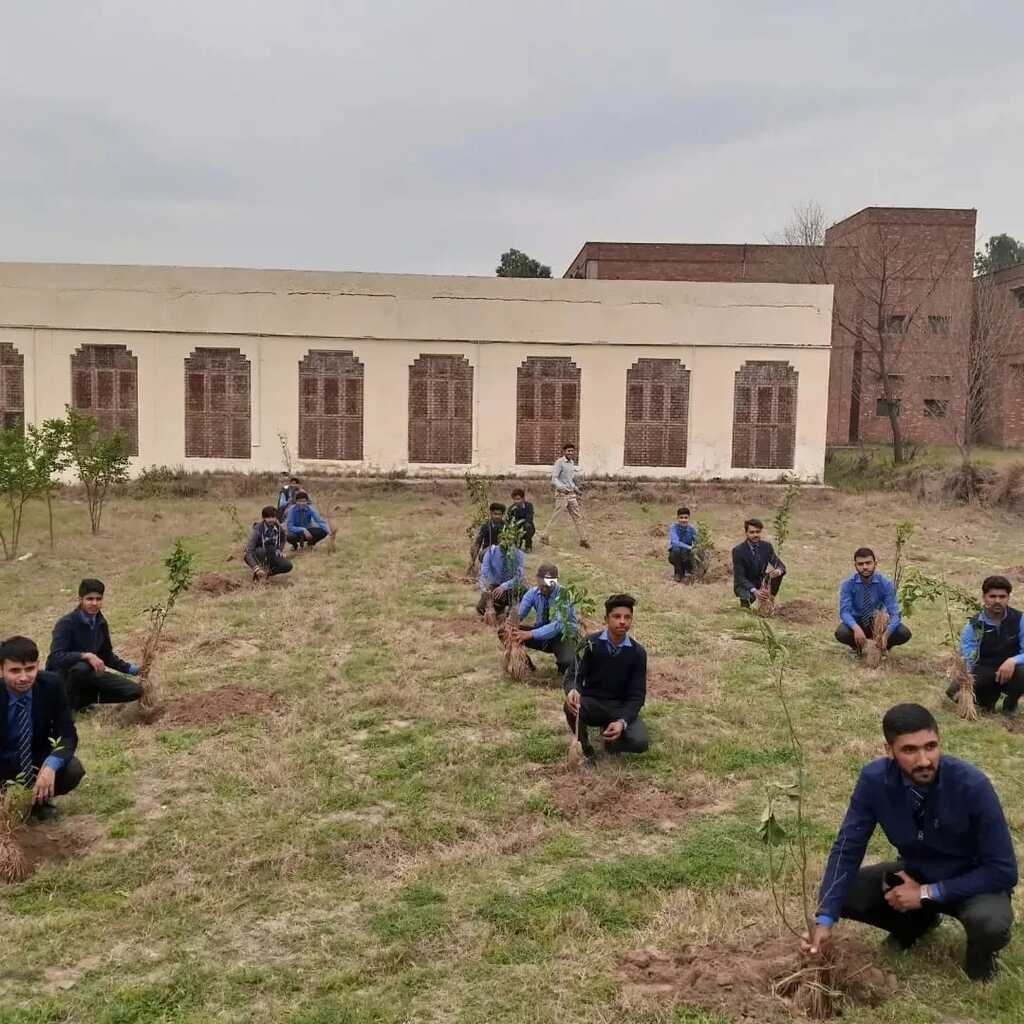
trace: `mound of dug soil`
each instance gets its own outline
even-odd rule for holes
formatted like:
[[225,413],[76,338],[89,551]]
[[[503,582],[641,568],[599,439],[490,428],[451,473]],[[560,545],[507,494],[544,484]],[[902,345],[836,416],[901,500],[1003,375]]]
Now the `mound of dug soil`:
[[25,824],[14,832],[13,837],[25,860],[27,878],[40,867],[49,863],[56,863],[79,856],[97,840],[96,830],[87,821],[68,821],[49,824]]
[[665,792],[648,783],[638,782],[620,774],[593,772],[555,781],[552,787],[552,800],[567,818],[624,826],[643,822],[652,823],[664,831],[675,830],[687,817],[713,803],[709,785],[690,787],[685,795]]
[[774,613],[775,617],[787,622],[798,624],[815,625],[830,621],[833,617],[837,617],[832,608],[810,601],[802,599],[796,599],[782,604],[777,604]]
[[[799,982],[810,975],[800,973],[808,969],[791,936],[764,938],[751,944],[686,945],[671,955],[649,948],[627,954],[620,961],[618,975],[622,983],[621,1002],[629,1009],[667,1002],[682,1002],[722,1014],[737,1024],[756,1024],[808,1017],[811,986]],[[833,1016],[818,1016],[811,1019],[835,1019],[844,1003],[875,1007],[896,992],[896,977],[874,965],[863,948],[851,942],[834,942],[830,976],[823,980],[835,994]]]
[[241,589],[243,585],[242,581],[237,577],[217,572],[210,572],[197,577],[192,585],[193,589],[199,592],[213,596],[221,596]]
[[194,726],[203,727],[225,721],[254,716],[264,716],[277,709],[281,702],[275,694],[239,686],[226,685],[216,689],[168,703],[154,710],[148,721],[166,729]]

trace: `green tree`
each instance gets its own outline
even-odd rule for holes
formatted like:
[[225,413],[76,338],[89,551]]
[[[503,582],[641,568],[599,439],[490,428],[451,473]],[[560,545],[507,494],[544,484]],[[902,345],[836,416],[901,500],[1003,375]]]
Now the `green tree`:
[[1024,243],[1020,242],[1010,235],[1005,233],[991,236],[985,243],[984,252],[976,252],[974,259],[975,274],[979,276],[1011,267],[1024,262]]
[[28,427],[26,440],[31,451],[37,479],[38,491],[45,498],[47,506],[50,550],[55,548],[53,509],[52,501],[59,473],[70,465],[70,457],[68,449],[68,425],[62,420],[51,419]]
[[119,431],[106,435],[102,433],[98,421],[82,415],[68,405],[66,410],[67,446],[69,462],[85,489],[92,534],[99,532],[106,499],[111,486],[127,480],[130,455],[129,439]]
[[532,278],[551,278],[551,268],[530,257],[526,254],[514,248],[510,249],[501,255],[499,265],[496,269],[496,276],[501,277]]
[[12,560],[17,557],[24,508],[28,501],[39,494],[38,478],[30,449],[22,425],[0,429],[0,490],[6,513],[0,529],[0,542],[5,560]]

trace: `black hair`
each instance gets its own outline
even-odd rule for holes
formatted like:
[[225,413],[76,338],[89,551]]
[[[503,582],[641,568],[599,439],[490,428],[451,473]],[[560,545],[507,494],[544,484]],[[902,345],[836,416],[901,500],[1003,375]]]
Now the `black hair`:
[[1012,592],[1012,585],[1009,579],[1001,575],[993,575],[986,578],[982,584],[982,594],[984,595],[993,590],[1005,590],[1008,594]]
[[553,563],[543,563],[537,567],[537,578],[546,578],[544,577],[554,578],[558,578],[558,567]]
[[506,510],[506,506],[499,502],[492,502],[489,506],[489,512],[499,512],[504,514]]
[[855,551],[853,556],[854,560],[866,558],[870,558],[877,561],[875,554],[872,549],[865,547],[860,547]]
[[525,493],[524,489],[520,488],[516,488],[511,491],[511,498],[521,497],[525,497]]
[[102,596],[105,592],[105,585],[101,580],[93,578],[86,578],[81,581],[78,590],[78,596],[81,598],[89,594],[95,593]]
[[932,713],[926,708],[921,705],[912,703],[903,703],[890,708],[885,714],[882,720],[882,728],[884,737],[887,743],[891,745],[899,736],[922,731],[931,731],[938,735],[938,725]]
[[574,442],[570,442],[563,443],[562,450],[563,452],[571,448],[576,449],[578,445]]
[[289,483],[299,484],[300,482],[299,478],[295,476],[291,476],[289,479]]
[[30,639],[23,636],[13,636],[6,639],[0,646],[0,663],[10,661],[25,664],[33,664],[39,662],[39,652],[36,643]]
[[636,602],[634,596],[624,593],[611,595],[604,603],[606,618],[614,609],[623,607],[633,611]]
[[296,501],[303,500],[309,500],[309,495],[307,491],[303,490],[298,490],[294,496]]
[[685,515],[690,516],[690,508],[683,506],[677,509],[677,516],[681,515]]
[[262,519],[271,517],[278,518],[278,509],[274,506],[268,505],[263,507],[261,514]]
[[764,524],[760,519],[754,518],[749,518],[744,521],[744,530],[752,526],[758,529],[763,529]]

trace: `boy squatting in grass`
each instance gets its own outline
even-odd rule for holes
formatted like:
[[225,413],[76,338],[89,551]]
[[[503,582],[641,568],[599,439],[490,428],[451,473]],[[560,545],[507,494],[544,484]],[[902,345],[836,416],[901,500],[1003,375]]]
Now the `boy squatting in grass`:
[[[1013,584],[1004,576],[994,575],[985,579],[982,584],[983,610],[963,627],[960,640],[960,651],[974,678],[976,701],[983,709],[994,711],[999,700],[1003,699],[1002,714],[1009,718],[1017,717],[1019,700],[1024,692],[1024,614],[1008,605]],[[945,693],[951,699],[955,699],[959,684],[953,682]]]
[[[901,704],[889,709],[881,722],[887,755],[863,768],[829,858],[820,888],[819,905],[813,934],[803,942],[805,951],[816,955],[828,941],[839,918],[856,920],[890,932],[892,944],[905,951],[941,922],[942,914],[957,918],[965,929],[967,940],[965,971],[972,980],[985,981],[994,977],[998,968],[997,953],[1009,942],[1013,917],[1010,895],[1018,880],[1018,867],[1010,833],[998,798],[987,776],[971,763],[941,754],[937,723],[931,713],[919,704]],[[899,855],[897,861],[861,867],[869,842],[878,824]]]
[[481,524],[474,539],[471,551],[472,558],[474,565],[490,547],[498,543],[501,531],[505,524],[506,514],[506,506],[499,502],[492,502],[489,506],[489,518]]
[[477,612],[481,615],[485,614],[488,594],[492,599],[496,613],[503,613],[513,601],[518,601],[525,588],[526,581],[525,570],[525,556],[522,550],[513,547],[506,553],[499,544],[495,543],[487,547],[482,557],[479,578],[480,597],[477,606]]
[[109,628],[101,609],[104,601],[105,585],[101,580],[88,578],[81,581],[78,591],[79,599],[77,608],[58,620],[53,629],[51,647],[46,663],[46,671],[57,673],[62,677],[68,702],[74,712],[98,703],[121,703],[140,699],[142,686],[130,677],[139,675],[140,667],[117,656],[113,650]]
[[253,581],[271,576],[290,572],[293,567],[292,562],[284,557],[285,531],[279,520],[279,514],[275,506],[269,505],[262,509],[260,520],[254,524],[244,552],[245,563],[253,570]]
[[[561,592],[558,580],[558,567],[552,563],[542,563],[537,569],[537,585],[529,589],[521,600],[518,611],[520,626],[513,632],[513,639],[530,649],[554,655],[559,674],[563,676],[572,666],[576,657],[575,645],[572,640],[563,638],[563,623],[560,611],[555,609],[555,604]],[[570,623],[575,630],[576,624],[576,609],[570,605],[569,610]],[[523,625],[532,610],[536,614],[532,627]]]
[[587,648],[566,675],[563,686],[566,693],[564,709],[569,729],[578,735],[585,755],[592,759],[595,753],[589,739],[588,730],[592,725],[601,728],[606,752],[612,753],[644,753],[649,747],[648,730],[638,715],[645,702],[647,658],[645,649],[628,635],[633,623],[635,599],[629,594],[611,595],[605,603],[605,629],[589,636]]
[[744,523],[745,539],[732,549],[734,591],[742,607],[749,607],[760,596],[777,596],[787,568],[778,557],[771,543],[762,539],[763,521],[749,517]]
[[874,618],[877,611],[884,609],[889,617],[884,644],[887,649],[907,643],[911,638],[911,632],[902,622],[895,586],[889,579],[877,571],[876,555],[870,548],[862,547],[855,550],[853,558],[855,572],[841,583],[839,599],[840,624],[835,632],[835,639],[858,653],[862,652],[868,640],[873,638]]
[[690,508],[681,506],[677,511],[677,521],[670,526],[668,559],[674,570],[674,581],[685,582],[687,576],[692,576],[694,571],[693,550],[698,538],[697,530],[690,522]]
[[330,527],[310,501],[309,494],[301,489],[295,496],[295,503],[289,508],[286,523],[287,539],[295,551],[301,547],[313,547],[331,533]]
[[77,786],[86,772],[75,755],[78,737],[61,679],[55,674],[39,670],[39,653],[36,644],[28,638],[14,635],[0,645],[0,665],[4,685],[0,689],[0,789],[15,780],[33,791],[33,816],[44,819],[56,813],[51,798],[66,794]]

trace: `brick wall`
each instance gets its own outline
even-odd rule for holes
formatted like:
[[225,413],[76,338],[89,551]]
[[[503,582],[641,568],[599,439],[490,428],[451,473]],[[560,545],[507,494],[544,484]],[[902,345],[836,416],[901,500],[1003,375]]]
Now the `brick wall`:
[[24,358],[11,343],[0,343],[0,426],[6,428],[24,425]]
[[333,351],[313,350],[299,363],[299,437],[298,454],[301,459],[350,460],[357,461],[363,459],[363,436],[364,366],[350,351]]
[[517,370],[516,465],[551,465],[561,456],[563,446],[568,443],[579,444],[580,395],[581,371],[569,357],[528,357]]
[[224,348],[197,348],[185,360],[185,456],[191,458],[249,459],[251,454],[250,362],[238,349]]
[[634,466],[660,466],[685,467],[687,458],[687,437],[690,372],[679,360],[640,358],[627,372],[624,464]]
[[84,345],[71,355],[72,405],[76,411],[97,421],[103,434],[109,435],[119,430],[128,440],[130,453],[138,456],[138,359],[123,345]]
[[472,460],[472,442],[473,368],[465,357],[457,355],[421,355],[409,368],[409,461],[416,463],[451,464],[470,464]]
[[788,363],[779,361],[748,361],[735,373],[732,463],[733,468],[764,468],[779,469],[792,468],[794,463],[798,374]]

